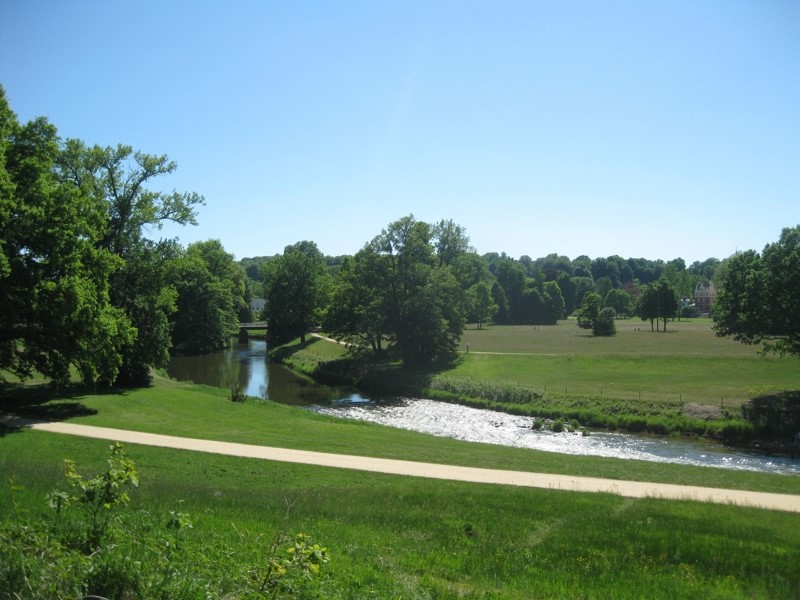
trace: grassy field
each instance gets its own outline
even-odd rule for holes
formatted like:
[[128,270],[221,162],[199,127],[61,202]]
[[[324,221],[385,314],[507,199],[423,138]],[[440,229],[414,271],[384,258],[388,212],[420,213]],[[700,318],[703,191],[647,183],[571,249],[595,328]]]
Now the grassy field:
[[[305,533],[327,548],[331,560],[301,597],[370,598],[640,598],[704,597],[711,598],[792,598],[800,594],[799,515],[698,503],[627,499],[611,496],[434,481],[207,455],[131,445],[125,449],[138,466],[141,483],[117,525],[130,533],[119,533],[113,548],[97,553],[92,577],[122,573],[142,597],[189,598],[258,597],[252,576],[264,565],[276,533]],[[454,441],[326,417],[268,402],[231,403],[226,391],[157,379],[154,387],[111,394],[74,393],[64,398],[50,398],[43,389],[5,388],[2,412],[67,417],[70,421],[179,435],[447,463],[800,493],[800,478],[587,457],[573,457]],[[62,484],[61,459],[74,458],[84,474],[104,469],[108,443],[22,430],[0,436],[0,503],[5,540],[42,522],[58,532],[54,515],[46,506],[45,493]],[[175,510],[192,522],[179,541],[166,526]],[[13,542],[3,547],[9,565],[15,560]],[[11,590],[0,587],[0,597],[14,597]],[[36,569],[27,562],[31,580]],[[0,559],[0,585],[5,565]]]
[[[796,358],[760,355],[757,348],[715,336],[707,319],[669,323],[669,332],[653,332],[640,321],[619,321],[616,337],[594,337],[579,328],[574,320],[561,321],[556,326],[489,326],[466,329],[460,342],[461,352],[453,363],[425,370],[405,370],[396,363],[367,364],[345,360],[343,346],[312,338],[304,344],[295,342],[271,351],[271,356],[295,370],[329,383],[352,383],[371,392],[430,397],[536,417],[577,422],[579,426],[665,434],[684,434],[708,436],[735,443],[762,442],[784,445],[800,427],[795,397],[800,389],[800,369]],[[775,409],[768,422],[751,423],[742,416],[742,404],[758,397]]]
[[757,348],[714,335],[709,319],[669,323],[668,332],[651,332],[649,324],[636,320],[617,321],[617,335],[610,337],[594,337],[587,331],[578,328],[575,320],[562,321],[556,326],[494,326],[466,330],[460,342],[463,351],[469,343],[471,352],[452,371],[452,375],[515,382],[552,395],[565,394],[692,403],[737,407],[757,394],[771,391],[800,389],[800,364],[797,359],[760,356]]

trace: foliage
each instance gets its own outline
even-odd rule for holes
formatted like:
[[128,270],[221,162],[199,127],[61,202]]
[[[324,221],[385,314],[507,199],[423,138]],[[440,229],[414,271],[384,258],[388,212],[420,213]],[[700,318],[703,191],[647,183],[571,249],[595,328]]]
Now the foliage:
[[[60,511],[54,521],[39,515],[34,505],[24,511],[12,496],[13,516],[0,524],[0,598],[102,597],[106,598],[166,598],[225,597],[259,598],[317,597],[323,568],[329,561],[328,551],[303,533],[297,533],[291,541],[281,533],[265,551],[256,539],[241,552],[241,557],[263,552],[262,562],[248,566],[249,560],[236,559],[237,552],[219,549],[228,546],[219,540],[218,531],[193,540],[187,535],[194,526],[188,513],[172,509],[164,516],[159,506],[154,512],[129,510],[126,489],[138,483],[135,466],[118,444],[113,447],[106,471],[90,478],[79,475],[73,462],[68,460],[66,474],[69,490],[50,493],[50,504]],[[79,506],[81,518],[70,520],[70,506]],[[12,494],[26,493],[24,488],[13,485]],[[109,517],[112,512],[125,517],[112,521]],[[240,533],[240,544],[246,541]]]
[[230,401],[237,403],[244,403],[247,399],[246,393],[242,392],[240,387],[238,383],[231,386],[230,391]]
[[760,394],[742,405],[742,413],[745,419],[754,426],[758,435],[766,438],[792,440],[800,430],[800,391],[784,391],[780,392]]
[[174,308],[175,293],[164,279],[164,259],[175,245],[150,242],[144,238],[145,229],[160,228],[163,222],[195,223],[195,206],[203,203],[203,197],[193,193],[161,193],[145,187],[154,178],[172,173],[177,166],[165,156],[148,155],[123,145],[111,147],[88,146],[78,139],[59,140],[55,128],[42,117],[22,126],[8,106],[4,91],[0,89],[0,242],[0,316],[0,366],[25,378],[35,369],[58,384],[66,384],[74,366],[85,383],[148,383],[150,367],[166,364],[170,343],[167,318]]
[[680,305],[671,283],[665,278],[661,278],[657,282],[647,285],[640,296],[636,306],[636,315],[643,320],[650,320],[652,331],[654,320],[656,324],[656,330],[659,331],[659,321],[663,321],[663,331],[666,332],[668,319],[674,318]]
[[[103,207],[106,220],[105,233],[99,244],[123,260],[124,267],[119,277],[111,278],[111,295],[113,303],[128,315],[137,331],[145,332],[144,340],[137,338],[123,350],[123,382],[136,385],[147,384],[150,378],[150,366],[160,367],[165,365],[171,341],[164,335],[164,324],[174,308],[174,292],[164,280],[163,252],[169,245],[159,244],[154,250],[144,233],[151,228],[160,229],[165,221],[181,224],[196,224],[196,206],[204,204],[203,197],[195,193],[166,193],[152,190],[145,187],[154,179],[172,174],[178,166],[166,156],[149,155],[122,144],[112,147],[88,146],[80,140],[70,139],[65,142],[59,167],[62,177],[80,189],[88,189]],[[127,274],[128,267],[135,270],[133,275]]]
[[625,291],[621,289],[613,289],[607,294],[604,301],[604,307],[613,309],[618,317],[627,317],[631,315],[633,310],[633,306],[630,295]]
[[124,507],[130,500],[127,490],[131,487],[138,487],[139,482],[138,475],[133,461],[127,457],[121,444],[117,443],[111,446],[111,455],[107,462],[107,470],[88,480],[78,473],[74,461],[65,460],[65,478],[70,489],[66,491],[56,491],[50,494],[49,505],[59,514],[72,505],[78,504],[83,514],[83,529],[80,533],[80,544],[82,549],[87,552],[95,552],[110,533],[111,519],[115,510]]
[[326,305],[330,287],[330,278],[327,273],[325,259],[314,243],[305,241],[285,248],[282,256],[264,264],[262,272],[266,302],[264,316],[268,323],[268,333],[271,340],[277,343],[282,343],[299,336],[301,340],[322,317],[322,309]]
[[246,598],[295,597],[309,593],[308,584],[314,583],[324,565],[329,562],[328,549],[316,544],[307,534],[299,533],[288,547],[281,550],[280,545],[286,542],[283,536],[277,536],[271,545],[263,564],[253,567],[250,572],[251,593],[244,596]]
[[433,228],[409,215],[391,224],[342,267],[325,324],[326,329],[333,335],[358,344],[365,343],[376,352],[381,352],[384,341],[399,353],[406,366],[422,365],[453,356],[463,327],[465,296],[448,263],[458,256],[450,250],[454,242],[434,238],[435,232],[457,232],[455,247],[463,248],[465,243],[462,229],[450,223]]
[[767,245],[760,255],[752,250],[734,255],[727,263],[714,306],[714,329],[719,336],[732,336],[735,340],[748,344],[762,344],[765,352],[800,356],[800,251],[800,226],[792,228],[785,228],[777,242]]
[[598,294],[592,292],[585,295],[577,316],[577,322],[579,328],[586,329],[594,329],[596,323],[600,315],[602,300]]
[[110,383],[117,377],[121,364],[120,352],[135,336],[129,317],[110,303],[109,278],[121,265],[121,261],[102,245],[106,230],[103,207],[87,188],[78,188],[60,179],[56,171],[60,150],[56,129],[42,118],[21,125],[8,105],[4,90],[0,89],[0,258],[0,368],[26,378],[36,370],[60,385],[69,381],[71,366],[75,366],[84,381]]
[[592,325],[592,331],[594,336],[613,336],[616,332],[615,320],[616,316],[614,309],[609,307],[606,307],[601,310],[597,318]]
[[246,279],[243,269],[224,249],[218,240],[190,244],[186,251],[170,265],[170,278],[178,294],[177,305],[178,309],[171,318],[173,347],[176,351],[194,353],[218,350],[230,346],[230,333],[238,328],[240,309],[245,303]]
[[492,299],[490,286],[484,281],[481,281],[470,288],[467,292],[467,304],[468,306],[467,319],[477,324],[478,329],[481,329],[483,324],[490,320],[493,315],[497,312],[498,306]]

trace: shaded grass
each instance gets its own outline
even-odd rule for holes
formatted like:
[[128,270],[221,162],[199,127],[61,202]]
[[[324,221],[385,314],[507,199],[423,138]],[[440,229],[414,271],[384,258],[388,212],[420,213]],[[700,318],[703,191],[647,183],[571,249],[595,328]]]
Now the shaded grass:
[[[604,494],[587,494],[426,480],[201,454],[130,445],[126,451],[137,464],[142,482],[132,501],[132,527],[166,520],[168,510],[178,508],[189,515],[195,527],[182,538],[186,577],[210,577],[209,598],[231,593],[277,531],[306,532],[329,549],[331,560],[323,584],[324,598],[640,598],[645,590],[649,598],[701,597],[714,598],[791,598],[800,592],[798,571],[800,519],[791,514],[689,502],[626,499]],[[0,438],[0,474],[26,483],[16,500],[35,518],[49,518],[40,508],[44,494],[60,483],[60,458],[76,456],[83,471],[103,469],[108,443],[28,431]],[[7,486],[1,486],[0,507],[7,516],[10,499]],[[205,554],[190,559],[200,548]]]

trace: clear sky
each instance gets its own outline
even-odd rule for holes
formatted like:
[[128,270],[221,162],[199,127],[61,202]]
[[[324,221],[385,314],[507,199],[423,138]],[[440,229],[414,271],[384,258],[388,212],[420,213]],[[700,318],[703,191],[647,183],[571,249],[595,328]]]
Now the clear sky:
[[45,114],[62,135],[102,145],[128,144],[147,153],[166,154],[178,163],[178,172],[153,184],[163,190],[196,191],[207,198],[196,227],[163,230],[185,243],[216,238],[237,258],[280,253],[287,244],[313,239],[325,255],[353,254],[391,222],[408,214],[429,222],[448,218],[465,227],[475,250],[538,257],[550,254],[704,260],[776,242],[782,228],[800,224],[800,2],[793,0],[498,2],[383,1],[279,2],[4,0],[0,5],[0,82],[21,121]]

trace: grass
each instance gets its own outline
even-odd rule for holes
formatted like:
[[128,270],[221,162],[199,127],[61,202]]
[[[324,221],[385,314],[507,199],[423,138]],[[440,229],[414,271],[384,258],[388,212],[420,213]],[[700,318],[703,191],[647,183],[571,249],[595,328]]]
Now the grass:
[[[315,591],[324,598],[639,598],[645,589],[649,598],[701,597],[716,598],[794,598],[800,591],[798,571],[800,522],[796,515],[692,502],[626,499],[604,494],[587,494],[426,480],[217,456],[131,445],[126,450],[138,467],[141,482],[123,521],[137,540],[161,540],[160,562],[148,566],[156,571],[153,581],[172,578],[164,598],[237,597],[247,588],[248,574],[261,561],[277,532],[304,532],[326,547],[331,558]],[[61,483],[60,458],[75,457],[84,473],[103,469],[108,443],[26,430],[0,437],[0,474],[24,483],[23,490],[0,486],[0,506],[8,522],[13,495],[23,514],[18,519],[48,523],[54,518],[44,507],[44,495]],[[180,510],[194,525],[182,536],[179,550],[169,546],[169,533],[157,533],[170,518],[170,510]],[[217,421],[249,420],[265,406],[236,405],[216,398]],[[145,550],[142,543],[130,545],[131,561],[118,557],[129,577],[143,569],[136,561]],[[321,420],[311,419],[295,431],[298,438],[315,438]],[[173,420],[192,410],[196,398],[184,395],[185,389],[173,388],[176,396],[184,396],[184,411]],[[382,427],[362,426],[388,435],[371,443],[388,446],[396,443]],[[452,453],[451,446],[470,446],[425,439],[443,445],[442,455]],[[303,412],[297,409],[280,407],[283,418]],[[13,597],[8,590],[0,590],[0,597]],[[475,456],[491,451],[478,446]]]
[[[218,456],[131,445],[126,451],[138,466],[141,484],[119,526],[128,528],[113,550],[96,555],[102,569],[132,580],[138,576],[159,587],[161,598],[244,597],[276,534],[303,532],[327,548],[331,559],[315,586],[304,597],[358,598],[640,598],[706,597],[711,598],[791,598],[800,596],[799,547],[800,519],[794,514],[684,501],[636,500],[614,496],[437,481]],[[159,433],[314,450],[475,466],[800,494],[800,477],[557,454],[462,442],[313,414],[296,408],[262,401],[229,402],[228,391],[180,383],[157,376],[151,388],[98,393],[76,388],[58,397],[44,385],[5,385],[0,396],[0,414],[18,414]],[[74,458],[84,474],[104,469],[108,443],[26,430],[0,432],[0,533],[52,527],[53,516],[45,506],[45,494],[63,483],[61,459]],[[291,357],[310,366],[331,363],[343,350],[334,344],[311,340]],[[164,529],[172,510],[187,514],[193,525],[178,542]],[[37,595],[3,586],[4,561],[0,559],[0,598]],[[502,331],[523,346],[525,328]],[[45,553],[26,553],[28,565],[48,559]],[[13,542],[0,550],[19,560]],[[480,355],[474,341],[466,366]],[[55,597],[45,591],[37,597]]]
[[230,402],[228,390],[177,382],[156,375],[154,385],[149,388],[102,393],[82,393],[78,390],[65,397],[54,397],[48,388],[37,386],[6,389],[5,397],[0,398],[0,414],[9,413],[42,418],[55,418],[77,423],[181,436],[309,450],[480,467],[601,477],[693,485],[701,485],[800,494],[800,478],[641,461],[624,461],[600,457],[571,456],[486,444],[474,444],[375,425],[370,423],[340,419],[272,402],[250,400],[243,404]]
[[796,359],[762,355],[753,347],[715,336],[708,318],[670,323],[668,332],[652,332],[640,321],[619,321],[616,337],[594,337],[579,328],[574,320],[563,321],[554,326],[490,326],[465,331],[461,341],[462,351],[453,363],[424,371],[402,370],[397,363],[367,364],[345,359],[342,346],[314,340],[275,349],[270,354],[295,370],[329,383],[353,383],[369,391],[427,396],[536,417],[575,419],[585,426],[665,434],[678,433],[708,436],[739,443],[760,439],[780,444],[800,428],[796,415],[787,419],[779,415],[779,423],[748,423],[740,407],[755,397],[773,395],[777,404],[791,404],[792,391],[800,389],[800,376]]
[[736,407],[763,390],[800,390],[800,375],[795,358],[761,357],[756,348],[715,336],[707,319],[669,323],[668,333],[650,332],[649,325],[637,320],[617,322],[617,336],[603,338],[593,337],[571,320],[550,327],[500,326],[466,330],[461,345],[470,344],[471,352],[452,370],[451,375],[515,382],[551,394],[602,396],[626,399],[677,401]]

